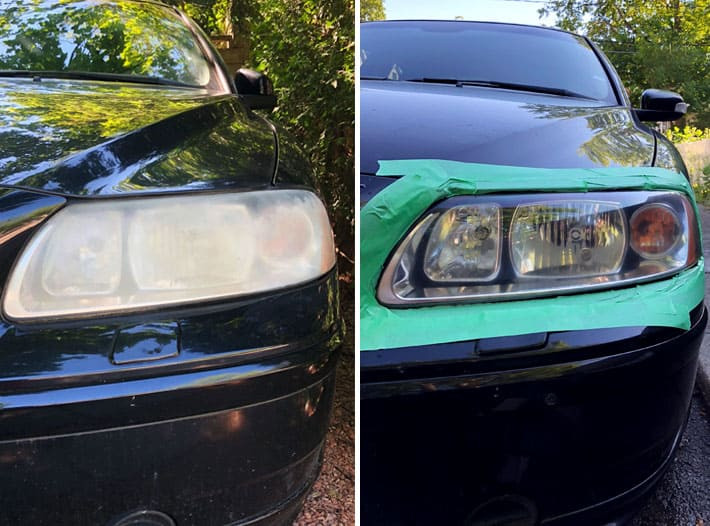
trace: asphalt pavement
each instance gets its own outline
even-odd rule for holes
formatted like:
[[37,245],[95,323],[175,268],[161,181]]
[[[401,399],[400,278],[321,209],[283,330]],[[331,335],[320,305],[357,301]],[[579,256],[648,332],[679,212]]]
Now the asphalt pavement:
[[697,389],[692,401],[690,417],[676,456],[669,470],[657,486],[653,495],[633,522],[633,526],[710,526],[710,421],[708,417],[708,407]]
[[[633,526],[710,526],[710,346],[710,323],[701,346],[696,389],[693,399],[688,424],[675,459],[671,467],[659,484],[645,507],[634,520]],[[706,304],[710,304],[710,233],[710,209],[701,208],[706,280]]]

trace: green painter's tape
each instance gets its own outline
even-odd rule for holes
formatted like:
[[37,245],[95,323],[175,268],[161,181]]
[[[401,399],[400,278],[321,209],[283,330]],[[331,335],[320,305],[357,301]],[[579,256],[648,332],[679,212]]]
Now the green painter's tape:
[[543,169],[485,165],[436,160],[405,160],[401,161],[381,161],[377,175],[398,175],[399,179],[381,191],[361,210],[360,291],[360,347],[364,351],[541,332],[632,326],[663,326],[689,329],[689,312],[703,300],[704,292],[703,262],[669,279],[616,290],[528,300],[391,309],[379,304],[375,296],[378,280],[389,254],[419,217],[433,204],[450,196],[519,191],[576,192],[611,190],[675,190],[687,194],[696,206],[690,183],[681,175],[664,169],[645,167],[582,169]]

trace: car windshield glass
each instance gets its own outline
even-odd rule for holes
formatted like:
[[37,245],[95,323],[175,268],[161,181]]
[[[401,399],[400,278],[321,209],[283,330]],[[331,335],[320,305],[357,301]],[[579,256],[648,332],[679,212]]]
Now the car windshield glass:
[[417,21],[365,23],[361,27],[361,77],[381,80],[439,82],[462,86],[467,83],[497,88],[554,93],[570,96],[578,96],[618,104],[608,77],[598,57],[583,38],[563,32],[525,26],[463,22]]
[[125,2],[115,3],[91,1],[75,2],[0,0],[0,70],[6,74],[13,72],[33,72],[64,77],[77,73],[101,74],[106,74],[106,80],[119,80],[126,77],[132,81],[162,81],[193,86],[204,86],[210,82],[210,67],[191,31],[172,9],[158,5],[139,2]]

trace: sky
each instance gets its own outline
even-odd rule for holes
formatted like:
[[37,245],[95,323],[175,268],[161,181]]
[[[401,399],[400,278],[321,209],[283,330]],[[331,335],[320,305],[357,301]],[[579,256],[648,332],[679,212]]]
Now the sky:
[[453,19],[458,16],[462,16],[466,20],[492,21],[553,26],[556,18],[552,16],[543,19],[538,18],[537,10],[545,4],[544,0],[384,0],[387,19]]

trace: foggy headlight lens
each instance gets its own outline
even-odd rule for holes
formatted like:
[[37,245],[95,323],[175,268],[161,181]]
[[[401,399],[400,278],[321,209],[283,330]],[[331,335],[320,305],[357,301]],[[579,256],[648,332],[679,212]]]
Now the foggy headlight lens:
[[4,311],[11,319],[25,320],[97,315],[244,295],[281,288],[315,279],[330,270],[335,263],[332,233],[326,212],[320,200],[313,193],[297,190],[276,190],[244,193],[120,199],[73,203],[58,212],[43,225],[24,250],[11,273],[4,295]]
[[696,263],[700,256],[697,222],[691,202],[682,194],[675,192],[604,192],[606,193],[466,196],[455,197],[434,206],[422,217],[397,248],[386,265],[378,286],[378,300],[386,305],[403,306],[420,303],[488,301],[566,294],[612,287],[669,276]]

